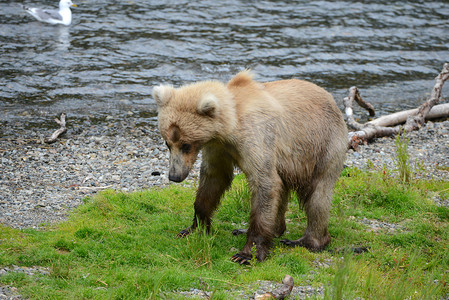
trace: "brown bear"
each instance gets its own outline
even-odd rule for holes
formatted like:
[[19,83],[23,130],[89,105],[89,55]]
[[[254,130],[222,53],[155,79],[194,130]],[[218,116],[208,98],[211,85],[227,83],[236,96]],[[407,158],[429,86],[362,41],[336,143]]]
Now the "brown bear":
[[285,245],[302,246],[315,251],[322,250],[330,241],[328,224],[333,188],[343,166],[347,145],[347,129],[341,113],[331,95],[323,89],[310,82],[294,79],[262,83],[254,81],[250,71],[242,71],[226,84],[216,81],[207,81],[190,84],[177,88],[167,85],[156,86],[153,90],[153,95],[158,107],[159,129],[170,151],[169,181],[180,182],[187,177],[200,151],[202,155],[199,184],[194,205],[193,225],[177,234],[182,237],[190,233],[200,225],[210,230],[212,216],[218,205],[223,194],[232,183],[235,165],[245,173],[252,193],[250,218],[246,244],[241,251],[232,257],[233,261],[246,265],[252,257],[251,249],[255,244],[257,260],[262,261],[266,258],[273,239],[282,235],[286,229],[285,214],[291,191],[295,191],[307,215],[307,226],[304,236],[297,240],[282,240]]

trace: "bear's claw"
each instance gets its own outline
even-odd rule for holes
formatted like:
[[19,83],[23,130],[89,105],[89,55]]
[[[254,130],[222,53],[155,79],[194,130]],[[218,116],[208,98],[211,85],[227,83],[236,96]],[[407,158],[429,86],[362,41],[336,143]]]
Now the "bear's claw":
[[324,250],[327,244],[326,244],[322,246],[310,245],[310,244],[305,242],[304,238],[302,238],[298,240],[294,240],[284,239],[279,242],[285,245],[285,246],[292,247],[303,247],[313,252],[320,252]]
[[247,233],[247,229],[236,229],[232,231],[232,233],[235,237],[236,236],[240,235],[245,234]]
[[234,255],[231,258],[232,261],[238,263],[242,265],[249,265],[250,263],[251,258],[246,257],[238,253]]
[[282,239],[284,240],[280,240],[280,244],[281,243],[287,246],[291,247],[304,246],[302,242],[300,242],[292,240],[286,239]]
[[177,235],[178,238],[183,238],[190,234],[191,232],[190,228],[186,228],[188,229],[181,230]]

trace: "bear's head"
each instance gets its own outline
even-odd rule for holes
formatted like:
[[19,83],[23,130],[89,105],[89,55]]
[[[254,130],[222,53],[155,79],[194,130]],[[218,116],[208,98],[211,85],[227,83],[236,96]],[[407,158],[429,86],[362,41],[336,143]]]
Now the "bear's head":
[[169,181],[182,182],[188,175],[202,147],[210,142],[223,140],[235,126],[236,121],[235,111],[235,107],[232,96],[224,84],[217,82],[210,81],[206,82],[201,82],[177,88],[167,85],[161,85],[153,88],[153,95],[158,107],[158,121],[159,129],[170,151]]

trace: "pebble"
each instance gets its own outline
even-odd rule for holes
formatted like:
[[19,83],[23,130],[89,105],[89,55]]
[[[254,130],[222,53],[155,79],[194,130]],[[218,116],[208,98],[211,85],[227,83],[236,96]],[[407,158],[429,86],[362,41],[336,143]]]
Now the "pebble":
[[383,222],[378,220],[374,220],[368,219],[364,217],[363,219],[359,220],[359,222],[368,226],[367,232],[372,232],[385,231],[388,233],[394,233],[398,231],[403,231],[404,227],[396,223],[391,223]]
[[[235,299],[262,299],[261,296],[278,288],[284,285],[280,282],[267,281],[263,280],[259,280],[254,283],[249,285],[243,289],[233,289],[226,291],[234,294]],[[303,299],[316,297],[317,298],[322,298],[324,295],[324,286],[317,287],[313,286],[294,286],[288,298]],[[176,293],[186,298],[203,299],[209,299],[214,295],[212,291],[203,290],[192,288],[187,291],[180,291]]]

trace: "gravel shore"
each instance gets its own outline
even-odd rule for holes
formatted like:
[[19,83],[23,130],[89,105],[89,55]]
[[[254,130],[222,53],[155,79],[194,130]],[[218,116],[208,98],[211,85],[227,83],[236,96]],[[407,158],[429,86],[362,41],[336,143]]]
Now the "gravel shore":
[[[167,185],[168,152],[158,132],[155,119],[140,124],[136,118],[128,116],[122,119],[109,118],[98,124],[87,118],[71,124],[68,119],[68,132],[55,143],[50,145],[43,143],[43,139],[49,136],[57,127],[56,122],[54,128],[40,128],[26,122],[16,122],[3,124],[0,133],[0,159],[1,167],[0,190],[0,223],[19,228],[28,227],[37,228],[44,222],[57,222],[64,219],[68,211],[81,204],[82,199],[102,189],[112,189],[124,191],[131,191]],[[435,123],[428,123],[418,131],[410,133],[409,153],[412,161],[423,169],[414,176],[441,178],[449,178],[449,121]],[[394,169],[392,157],[395,147],[393,138],[381,138],[365,146],[361,146],[357,152],[348,151],[346,165],[364,168],[368,162],[380,168],[384,165],[390,169]],[[189,179],[198,177],[198,162]]]
[[[156,119],[139,119],[128,115],[122,118],[109,117],[99,122],[86,118],[74,121],[68,120],[68,132],[53,144],[46,144],[42,141],[57,129],[56,123],[45,127],[36,127],[29,120],[8,122],[3,122],[0,129],[0,224],[18,228],[40,228],[43,223],[59,222],[65,219],[69,211],[82,203],[82,199],[104,189],[112,189],[124,191],[132,191],[170,184],[167,178],[168,160],[168,151],[157,129]],[[449,179],[449,121],[435,123],[429,122],[418,131],[409,133],[409,154],[412,162],[419,166],[416,177]],[[380,168],[394,169],[392,158],[395,147],[394,138],[381,138],[359,148],[357,152],[350,150],[347,154],[346,165],[364,168],[368,164]],[[0,299],[22,299],[7,287],[0,287]],[[361,220],[365,224],[373,228],[390,226],[371,220]],[[187,179],[196,180],[198,176],[199,161]],[[434,200],[438,205],[449,206],[449,201],[435,196]],[[311,293],[311,287],[299,287],[298,295]],[[323,293],[314,289],[313,293]]]

